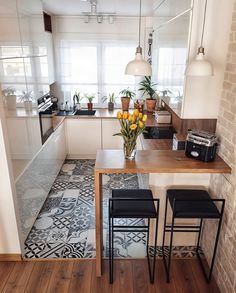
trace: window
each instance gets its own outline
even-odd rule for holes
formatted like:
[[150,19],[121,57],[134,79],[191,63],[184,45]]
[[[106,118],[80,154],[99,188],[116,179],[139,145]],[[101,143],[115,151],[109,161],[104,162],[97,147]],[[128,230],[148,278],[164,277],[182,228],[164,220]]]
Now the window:
[[158,78],[157,83],[162,86],[158,86],[158,90],[164,90],[168,89],[173,93],[178,96],[182,95],[184,79],[185,62],[187,53],[187,48],[165,48],[161,47],[163,48],[159,48],[158,57]]
[[117,96],[121,90],[128,87],[132,90],[134,89],[135,81],[134,77],[125,75],[124,73],[126,64],[134,58],[135,47],[135,43],[125,42],[121,41],[107,42],[98,41],[94,42],[86,41],[63,41],[62,39],[60,50],[60,67],[59,78],[64,94],[64,99],[72,102],[72,98],[75,91],[79,91],[82,95],[89,94],[94,94],[96,97],[94,101],[97,105],[102,105],[102,97],[114,91]]

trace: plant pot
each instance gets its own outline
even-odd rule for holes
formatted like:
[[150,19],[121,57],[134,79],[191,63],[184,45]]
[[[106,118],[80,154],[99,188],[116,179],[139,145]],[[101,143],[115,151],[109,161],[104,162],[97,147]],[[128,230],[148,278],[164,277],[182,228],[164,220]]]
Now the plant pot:
[[146,99],[146,101],[147,111],[152,113],[153,112],[154,112],[156,105],[157,102],[156,99]]
[[110,102],[108,102],[108,109],[109,111],[113,111],[114,109],[114,103]]
[[24,101],[24,104],[25,110],[30,112],[31,110],[32,112],[32,101]]
[[80,103],[76,103],[76,108],[77,110],[81,109],[81,104]]
[[87,103],[88,110],[93,110],[93,103]]
[[10,110],[15,110],[16,108],[16,95],[10,95],[6,96],[6,101],[7,109]]
[[130,99],[129,97],[121,97],[122,110],[124,111],[128,111],[129,107]]
[[134,102],[134,108],[139,110],[140,113],[143,113],[144,107],[144,103],[143,102],[139,102],[138,100]]

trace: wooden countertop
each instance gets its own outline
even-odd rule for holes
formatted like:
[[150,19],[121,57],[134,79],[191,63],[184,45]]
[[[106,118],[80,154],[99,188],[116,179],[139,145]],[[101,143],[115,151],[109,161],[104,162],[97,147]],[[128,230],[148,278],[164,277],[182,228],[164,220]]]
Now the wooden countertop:
[[123,173],[124,171],[130,173],[231,173],[231,168],[217,155],[214,162],[203,162],[188,158],[185,156],[184,151],[160,150],[138,150],[134,161],[124,160],[124,155],[122,150],[99,150],[96,157],[95,172],[98,173]]
[[140,139],[142,150],[170,150],[172,149],[172,145],[173,141],[172,139],[145,139],[142,133],[140,136]]

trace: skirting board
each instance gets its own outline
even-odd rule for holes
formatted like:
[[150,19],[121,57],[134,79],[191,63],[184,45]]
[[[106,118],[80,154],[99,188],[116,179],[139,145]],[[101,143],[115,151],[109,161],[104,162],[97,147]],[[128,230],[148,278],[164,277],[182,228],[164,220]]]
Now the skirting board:
[[21,254],[0,254],[0,262],[3,261],[22,261],[23,259]]

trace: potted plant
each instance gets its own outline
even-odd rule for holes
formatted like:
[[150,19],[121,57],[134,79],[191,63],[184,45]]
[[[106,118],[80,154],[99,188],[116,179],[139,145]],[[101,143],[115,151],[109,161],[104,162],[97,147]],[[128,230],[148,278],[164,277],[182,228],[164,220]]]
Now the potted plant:
[[88,109],[89,110],[93,110],[93,101],[95,98],[95,96],[91,94],[87,95],[86,94],[86,98],[88,101],[87,105]]
[[2,89],[2,94],[3,94],[5,98],[5,102],[8,110],[15,110],[16,108],[16,100],[15,89],[13,87],[9,87],[7,88],[3,90]]
[[142,96],[143,95],[147,94],[149,97],[150,98],[146,98],[146,103],[148,113],[149,112],[154,112],[156,105],[156,96],[155,98],[156,92],[154,88],[155,84],[151,82],[151,77],[149,76],[145,76],[143,81],[140,82],[140,86],[142,86],[138,89],[143,92]]
[[78,111],[81,107],[81,103],[83,99],[83,98],[80,93],[81,92],[75,92],[74,96],[73,94],[73,99],[74,105]]
[[23,102],[24,102],[24,106],[26,111],[32,111],[32,99],[33,101],[32,95],[32,91],[28,92],[26,91],[22,91],[22,93],[20,97],[20,101]]
[[108,109],[109,111],[113,111],[114,110],[114,106],[116,99],[114,91],[113,93],[108,94],[108,96],[104,96],[102,99],[102,100],[104,104],[107,100],[108,102]]
[[117,113],[117,117],[119,121],[121,127],[121,131],[118,133],[114,134],[114,136],[120,136],[122,137],[124,142],[123,147],[125,158],[129,160],[133,160],[135,158],[136,150],[136,144],[138,136],[143,132],[145,128],[145,124],[147,120],[147,115],[142,115],[144,114],[140,113],[136,108],[132,114],[130,114],[126,111],[122,113],[120,112]]
[[135,93],[128,88],[126,89],[125,89],[120,92],[121,98],[122,110],[124,111],[128,111],[130,102],[130,100],[134,98],[135,97]]

